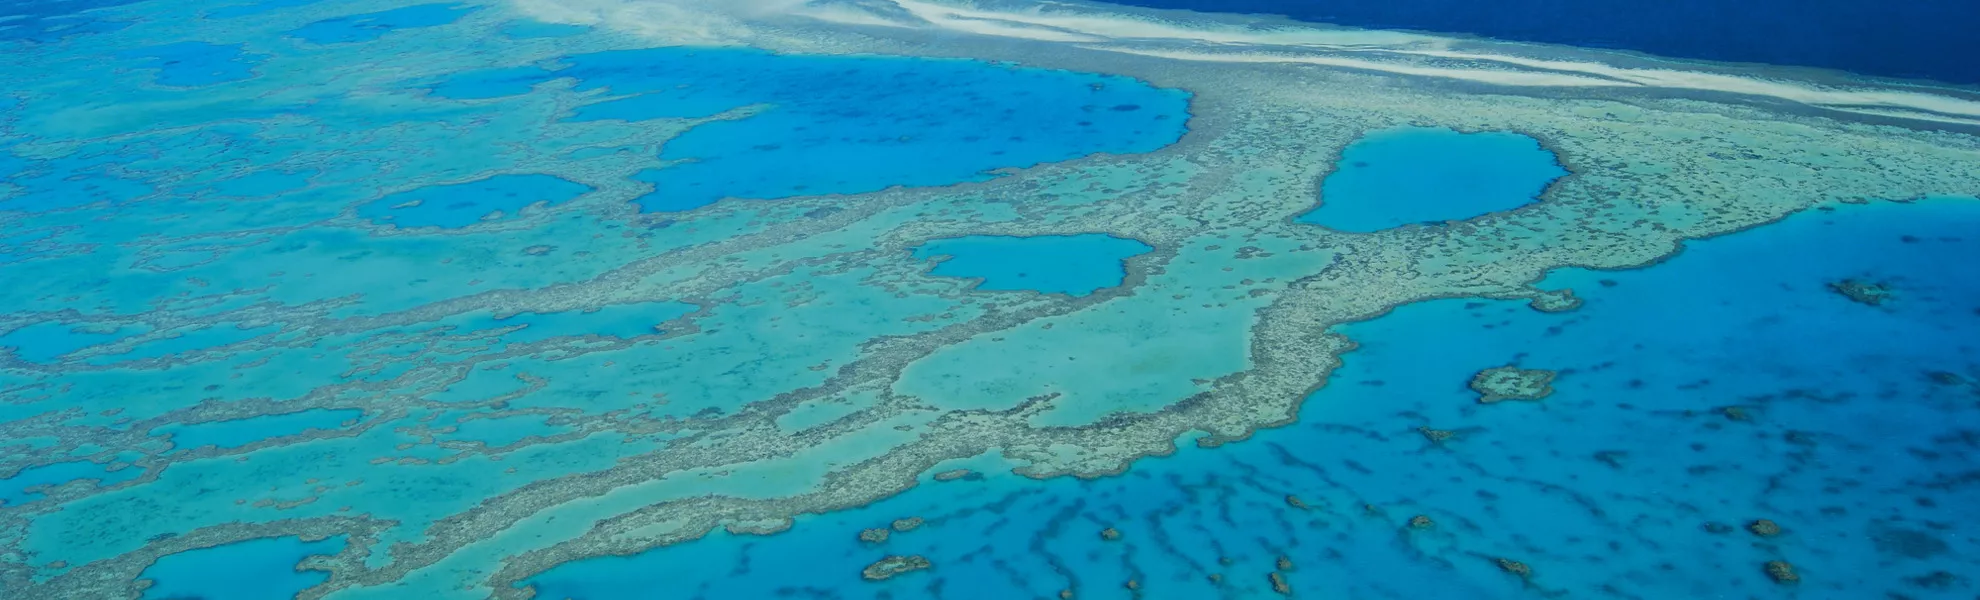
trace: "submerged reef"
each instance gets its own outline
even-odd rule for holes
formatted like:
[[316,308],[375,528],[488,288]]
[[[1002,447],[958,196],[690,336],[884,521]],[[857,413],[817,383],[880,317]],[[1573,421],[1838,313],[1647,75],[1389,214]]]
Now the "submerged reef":
[[862,571],[862,577],[869,581],[883,581],[907,573],[932,568],[932,563],[926,558],[919,556],[888,556],[872,564]]
[[1853,279],[1846,279],[1828,284],[1830,289],[1854,302],[1871,306],[1880,306],[1892,299],[1894,292],[1887,284],[1870,282]]
[[[1536,369],[1523,369],[1513,366],[1502,366],[1479,371],[1469,383],[1469,387],[1480,394],[1478,402],[1482,404],[1490,404],[1508,400],[1541,400],[1553,393],[1552,383],[1558,374],[1552,371]],[[1425,435],[1440,443],[1449,436],[1441,436],[1432,430],[1424,430]]]
[[1783,530],[1778,524],[1771,520],[1765,519],[1758,519],[1748,524],[1747,529],[1755,535],[1762,537],[1772,537],[1780,535]]
[[1793,565],[1785,561],[1768,561],[1763,567],[1765,574],[1774,581],[1781,584],[1794,584],[1801,582],[1801,577],[1795,570]]
[[[1689,244],[1850,200],[1980,194],[1980,142],[1951,122],[1957,105],[1919,113],[1897,96],[1868,116],[1851,102],[1797,106],[1602,79],[1600,88],[1518,84],[1562,77],[1558,69],[1441,58],[1394,72],[1344,67],[1333,45],[1265,42],[1230,60],[1174,55],[1174,44],[1052,27],[1014,27],[1042,39],[998,39],[996,24],[1044,12],[968,18],[969,35],[926,35],[941,10],[913,2],[859,17],[899,27],[863,27],[797,14],[707,15],[708,27],[653,27],[568,6],[474,0],[401,12],[402,1],[268,2],[228,19],[167,2],[92,8],[59,43],[14,44],[0,71],[0,273],[12,284],[0,290],[0,590],[26,598],[133,597],[148,566],[196,551],[268,539],[339,540],[294,558],[305,597],[531,598],[543,572],[662,547],[784,532],[813,516],[863,507],[918,487],[958,489],[978,475],[1102,479],[1185,444],[1218,449],[1290,423],[1358,345],[1339,330],[1420,303],[1457,299],[1517,300],[1522,311],[1573,310],[1581,300],[1535,283],[1558,268],[1620,269],[1657,263]],[[1348,232],[1301,223],[1345,148],[1369,132],[1416,124],[1528,136],[1567,172],[1529,203],[1457,221]],[[937,240],[1044,237],[1116,240],[1097,284],[1033,287],[937,274],[918,250]],[[240,40],[242,66],[193,91],[104,57],[193,39]],[[847,534],[904,514],[940,515],[902,510],[830,530],[838,542],[898,552],[860,570],[872,582],[932,568],[907,520]],[[1479,371],[1470,384],[1484,403],[1549,397],[1556,373],[1508,366]],[[1132,528],[1120,551],[1158,535],[1125,514],[1075,525],[1080,543],[1104,544]],[[1399,500],[1300,489],[1311,506],[1406,506]],[[581,21],[551,38],[505,34],[536,17]],[[1172,581],[1126,571],[1090,580],[1153,589]],[[942,108],[910,119],[871,109],[881,100]],[[1489,95],[1434,76],[1452,72],[1494,78]],[[1255,587],[1262,560],[1220,569]],[[534,182],[538,193],[507,196],[488,182]],[[1497,558],[1499,569],[1528,578],[1525,564]],[[105,100],[77,101],[76,89],[103,90]],[[1424,540],[1465,527],[1455,516]],[[1368,520],[1395,536],[1395,516]],[[1290,520],[1326,516],[1273,508]]]
[[1505,558],[1498,558],[1493,560],[1500,570],[1523,579],[1531,578],[1533,574],[1531,567],[1524,563],[1519,561]]

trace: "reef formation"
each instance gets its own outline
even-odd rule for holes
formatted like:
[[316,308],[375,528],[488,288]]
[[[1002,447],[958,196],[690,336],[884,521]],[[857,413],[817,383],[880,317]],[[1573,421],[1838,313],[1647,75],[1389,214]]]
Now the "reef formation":
[[[52,44],[10,46],[0,106],[0,273],[0,347],[0,474],[30,482],[0,506],[0,589],[42,598],[129,597],[159,557],[281,535],[341,545],[305,564],[324,576],[305,597],[528,598],[527,578],[563,563],[697,540],[713,531],[773,535],[804,515],[862,506],[923,483],[969,478],[954,462],[990,456],[1025,477],[1107,477],[1186,442],[1212,448],[1288,422],[1356,344],[1332,330],[1409,304],[1448,298],[1519,299],[1542,311],[1574,310],[1573,294],[1534,285],[1560,267],[1611,269],[1653,264],[1692,240],[1727,234],[1836,202],[1980,194],[1980,147],[1965,107],[1892,92],[1840,100],[1762,86],[1694,95],[1715,73],[1656,87],[1616,71],[1599,87],[1544,64],[1404,53],[1370,64],[1335,46],[1291,42],[1213,56],[1181,42],[1231,33],[1144,20],[1155,34],[1120,37],[1058,25],[927,37],[926,28],[1034,19],[1040,12],[962,19],[953,5],[898,1],[900,11],[705,16],[704,27],[669,28],[574,6],[473,2],[403,13],[404,2],[355,0],[274,8],[232,20],[159,3],[104,7],[89,16],[118,24]],[[816,193],[798,187],[666,205],[667,169],[715,169],[726,163],[664,153],[729,151],[716,140],[780,109],[772,100],[667,97],[672,93],[547,74],[538,66],[678,45],[754,47],[780,56],[906,56],[1022,63],[1015,75],[1095,93],[1143,89],[1152,104],[1072,105],[1123,119],[1167,101],[1188,111],[1126,124],[1141,137],[995,168],[965,181]],[[1452,223],[1349,233],[1301,224],[1343,149],[1369,131],[1412,125],[1515,132],[1540,140],[1568,172],[1530,205]],[[1121,258],[1122,280],[1080,296],[991,288],[934,273],[914,250],[936,239],[1093,235],[1133,240],[1153,250]],[[179,78],[100,64],[108,52],[202,39],[237,43],[258,70],[190,96]],[[1478,373],[1480,402],[1548,397],[1555,373],[1509,367]],[[443,203],[407,200],[526,174],[560,195]],[[188,428],[247,425],[267,434],[229,444],[180,445]],[[605,28],[551,40],[503,33],[544,19]],[[923,556],[887,556],[861,574],[877,581],[932,567]],[[608,115],[655,103],[680,112],[637,118],[579,118],[609,102]],[[133,90],[111,103],[70,100],[80,86]],[[870,544],[921,525],[910,518],[859,534]],[[1764,570],[1782,583],[1799,579],[1784,561]],[[1494,558],[1508,574],[1532,577],[1525,563]],[[1292,586],[1277,570],[1265,579],[1282,594]]]

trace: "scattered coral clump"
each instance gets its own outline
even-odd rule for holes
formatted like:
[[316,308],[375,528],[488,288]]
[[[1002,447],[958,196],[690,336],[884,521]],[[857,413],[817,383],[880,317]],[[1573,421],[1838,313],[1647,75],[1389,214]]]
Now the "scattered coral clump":
[[1867,282],[1853,279],[1847,279],[1831,283],[1827,286],[1833,291],[1844,296],[1852,301],[1871,306],[1880,306],[1891,299],[1894,293],[1887,284]]
[[1282,595],[1290,595],[1292,591],[1289,583],[1285,577],[1279,572],[1273,572],[1268,574],[1268,578],[1274,591]]
[[1523,579],[1532,577],[1532,571],[1530,567],[1522,562],[1505,558],[1497,558],[1494,562],[1502,571],[1513,574]]
[[1541,400],[1554,392],[1551,384],[1557,376],[1556,371],[1536,369],[1523,369],[1513,366],[1503,366],[1478,371],[1468,386],[1481,394],[1478,403],[1490,404],[1508,400]]
[[1759,519],[1748,524],[1747,529],[1754,534],[1764,537],[1772,537],[1781,534],[1783,530],[1777,523],[1767,519]]
[[932,567],[932,563],[924,557],[917,555],[910,556],[887,556],[863,569],[862,577],[869,581],[882,581],[909,572],[928,569]]
[[1764,566],[1764,570],[1768,577],[1777,583],[1786,584],[1798,583],[1801,579],[1794,569],[1793,565],[1785,561],[1776,560],[1767,562]]

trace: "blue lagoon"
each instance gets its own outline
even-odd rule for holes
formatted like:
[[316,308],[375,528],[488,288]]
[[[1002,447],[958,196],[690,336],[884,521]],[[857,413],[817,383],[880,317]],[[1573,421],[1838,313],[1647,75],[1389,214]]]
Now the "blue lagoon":
[[1629,52],[1589,47],[1604,34],[1231,4],[1222,15],[1186,1],[886,0],[217,0],[0,1],[0,427],[0,598],[421,599],[870,598],[1971,598],[1980,593],[1980,450],[1980,99],[1946,58],[1896,42],[1825,59],[1799,38],[1768,47],[1672,46],[1650,29],[1611,32]]

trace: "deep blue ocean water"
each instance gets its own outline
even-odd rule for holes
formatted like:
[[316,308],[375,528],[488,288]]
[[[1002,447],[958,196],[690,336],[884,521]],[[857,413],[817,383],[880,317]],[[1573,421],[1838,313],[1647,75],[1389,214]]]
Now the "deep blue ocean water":
[[[1549,315],[1512,301],[1445,300],[1412,305],[1342,330],[1362,345],[1303,408],[1300,423],[1213,450],[1193,449],[1137,463],[1127,475],[1089,481],[1021,479],[988,465],[969,478],[923,485],[867,508],[802,518],[790,532],[764,537],[718,533],[693,544],[566,564],[533,579],[542,598],[617,599],[665,588],[669,597],[999,598],[1046,597],[1071,588],[1078,598],[1272,598],[1266,578],[1282,555],[1295,565],[1287,576],[1299,597],[1390,598],[1506,598],[1567,593],[1566,597],[1679,598],[1970,598],[1980,590],[1967,576],[1980,549],[1980,527],[1970,517],[1980,500],[1980,452],[1980,269],[1980,203],[1952,199],[1808,211],[1776,224],[1696,243],[1664,263],[1635,271],[1557,271],[1541,286],[1573,288],[1585,302],[1575,311]],[[1474,371],[1506,365],[1559,371],[1555,393],[1541,401],[1481,405],[1467,385]],[[860,580],[860,569],[887,554],[926,555],[936,567],[876,584]],[[1880,307],[1853,302],[1827,286],[1846,279],[1887,283],[1897,295]],[[858,532],[913,515],[928,523],[877,546],[856,540]],[[1768,580],[1761,567],[1772,559],[1790,561],[1805,579],[1793,593]],[[1777,521],[1785,533],[1766,539],[1744,529],[1757,518]],[[1533,568],[1530,581],[1500,571],[1496,558],[1517,559]],[[1455,432],[1453,439],[1433,444],[1419,427]],[[1406,525],[1417,514],[1435,522],[1424,530]],[[1117,542],[1098,535],[1109,526],[1123,533]]]
[[1918,0],[1906,2],[1873,2],[1862,0],[1771,0],[1736,2],[1717,0],[1503,0],[1488,2],[1461,0],[1417,0],[1377,2],[1358,0],[1101,0],[1113,4],[1210,12],[1272,14],[1345,26],[1467,34],[1509,40],[1640,51],[1667,57],[1826,68],[1877,76],[1930,79],[1957,84],[1980,84],[1980,37],[1971,33],[1980,20],[1980,4],[1967,0]]

